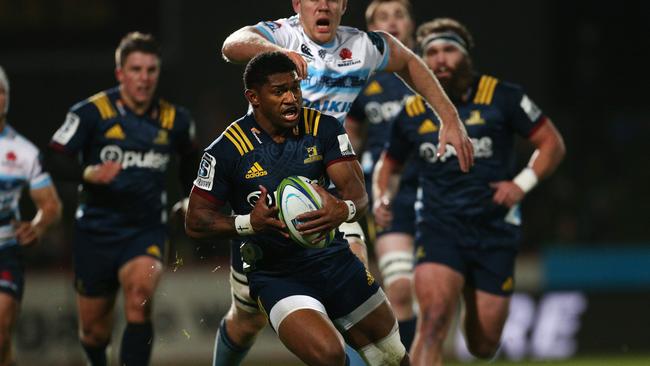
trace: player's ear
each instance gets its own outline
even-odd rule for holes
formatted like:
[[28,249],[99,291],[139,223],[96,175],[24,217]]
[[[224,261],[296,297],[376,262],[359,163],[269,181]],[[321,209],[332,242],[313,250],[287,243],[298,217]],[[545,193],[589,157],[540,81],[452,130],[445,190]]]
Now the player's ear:
[[294,11],[294,12],[298,14],[300,11],[300,6],[301,0],[292,0],[292,4]]
[[123,72],[121,68],[120,67],[116,67],[115,70],[115,76],[118,82],[121,83],[122,83],[123,76]]
[[346,0],[342,0],[341,9],[342,7],[341,15],[345,14],[347,7],[347,5],[348,1]]
[[254,107],[260,106],[259,105],[259,96],[257,92],[255,90],[251,89],[246,89],[245,92],[245,96],[249,103]]

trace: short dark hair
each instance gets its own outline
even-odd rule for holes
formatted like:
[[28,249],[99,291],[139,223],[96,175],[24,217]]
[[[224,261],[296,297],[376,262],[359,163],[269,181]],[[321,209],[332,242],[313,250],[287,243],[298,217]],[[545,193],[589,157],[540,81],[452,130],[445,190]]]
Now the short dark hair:
[[409,17],[413,18],[412,13],[412,8],[411,4],[409,0],[373,0],[366,9],[365,16],[366,24],[369,25],[374,24],[374,18],[376,14],[377,8],[382,4],[391,2],[395,2],[399,3],[404,6],[409,16]]
[[246,66],[243,76],[244,85],[246,89],[250,89],[258,87],[268,82],[268,76],[279,73],[285,73],[295,71],[297,71],[296,66],[292,60],[288,56],[283,53],[278,51],[268,52],[260,53],[250,60]]
[[464,40],[468,51],[474,47],[474,41],[472,35],[465,25],[454,19],[450,18],[436,18],[419,26],[416,32],[417,41],[419,45],[429,34],[450,31],[454,32]]
[[115,57],[116,67],[121,68],[129,54],[135,52],[139,52],[153,54],[160,58],[160,47],[158,43],[152,35],[139,32],[130,32],[122,38],[115,52]]

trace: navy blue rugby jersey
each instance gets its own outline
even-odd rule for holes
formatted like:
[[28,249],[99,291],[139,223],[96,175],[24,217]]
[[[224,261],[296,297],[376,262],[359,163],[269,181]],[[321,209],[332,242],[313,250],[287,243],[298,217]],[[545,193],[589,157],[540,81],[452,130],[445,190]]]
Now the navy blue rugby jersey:
[[[361,158],[361,162],[366,180],[366,188],[370,193],[373,172],[376,164],[389,139],[393,122],[402,109],[407,98],[415,94],[402,80],[393,73],[376,73],[369,81],[367,85],[354,102],[348,115],[361,123],[366,123],[366,140],[363,153]],[[406,164],[404,169],[400,186],[417,186],[417,172],[416,164]]]
[[542,112],[528,97],[519,86],[500,81],[492,76],[476,76],[468,102],[455,104],[473,143],[475,158],[475,164],[469,173],[461,173],[454,147],[448,144],[446,154],[440,158],[436,157],[438,146],[439,122],[431,110],[426,108],[420,96],[414,96],[409,98],[393,126],[393,131],[387,150],[388,157],[404,162],[412,149],[417,149],[422,203],[419,220],[435,225],[437,231],[464,232],[463,245],[471,246],[484,245],[503,245],[507,238],[516,239],[519,234],[518,227],[521,223],[518,205],[510,209],[492,202],[493,190],[488,183],[503,180],[511,180],[515,174],[515,153],[514,148],[515,134],[527,138],[547,120]]
[[[327,188],[329,181],[326,172],[327,167],[339,161],[357,159],[345,131],[336,118],[323,114],[316,110],[303,107],[299,123],[292,130],[287,132],[287,139],[282,143],[276,143],[259,125],[251,112],[229,125],[223,133],[205,150],[192,192],[220,205],[229,203],[235,215],[249,214],[260,195],[259,184],[265,187],[269,190],[268,201],[269,205],[275,205],[273,193],[283,178],[293,175],[300,175]],[[337,231],[336,239],[325,249],[306,249],[291,240],[276,234],[259,234],[240,238],[259,245],[263,252],[263,260],[256,263],[257,268],[264,269],[282,270],[289,262],[298,265],[306,259],[314,259],[331,255],[341,250],[348,250],[348,244]]]
[[83,166],[98,164],[110,160],[120,162],[123,168],[109,185],[98,185],[82,182],[79,205],[76,216],[80,228],[97,232],[116,231],[158,224],[166,222],[166,173],[172,153],[184,154],[195,148],[193,120],[187,110],[161,99],[154,99],[151,108],[143,115],[136,115],[120,99],[119,86],[97,94],[73,106],[69,111],[65,121],[53,136],[50,145],[55,150],[78,155]]

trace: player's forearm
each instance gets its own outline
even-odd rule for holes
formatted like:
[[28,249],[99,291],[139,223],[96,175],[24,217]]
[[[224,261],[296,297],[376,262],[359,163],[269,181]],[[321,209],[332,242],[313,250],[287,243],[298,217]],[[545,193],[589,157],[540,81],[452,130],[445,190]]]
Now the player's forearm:
[[31,222],[31,224],[40,235],[46,231],[60,220],[62,212],[62,206],[60,200],[56,196],[51,198],[44,202],[38,203],[38,209],[34,217]]
[[237,236],[234,217],[225,215],[215,210],[204,208],[192,208],[190,200],[190,206],[188,210],[185,222],[185,230],[187,235],[192,238],[199,240],[223,238],[231,238]]
[[563,138],[550,119],[548,118],[535,134],[531,136],[530,140],[536,148],[529,161],[528,168],[532,168],[536,176],[540,180],[549,176],[556,170],[566,153],[566,149]]
[[389,203],[394,197],[399,189],[399,183],[401,176],[401,168],[395,160],[386,157],[385,152],[380,158],[375,167],[373,174],[372,184],[373,200],[375,202]]
[[235,32],[226,38],[222,47],[222,55],[225,60],[232,63],[245,63],[261,52],[281,51],[282,48],[274,44],[255,31],[253,27],[247,26]]
[[540,180],[549,176],[556,170],[566,153],[565,145],[561,137],[558,139],[552,139],[539,146],[532,155],[528,164],[528,167],[532,168],[536,175]]

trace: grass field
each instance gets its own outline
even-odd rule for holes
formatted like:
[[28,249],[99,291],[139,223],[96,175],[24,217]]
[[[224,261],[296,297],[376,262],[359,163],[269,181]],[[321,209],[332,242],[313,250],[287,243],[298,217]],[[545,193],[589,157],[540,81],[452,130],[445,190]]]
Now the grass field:
[[[560,361],[521,361],[517,362],[509,361],[497,361],[489,363],[479,362],[470,363],[448,362],[444,364],[447,366],[458,366],[479,365],[502,366],[555,366],[650,366],[650,355],[645,355],[641,356],[605,356],[583,357]],[[244,362],[242,366],[301,366],[301,364],[290,364],[248,363]]]

